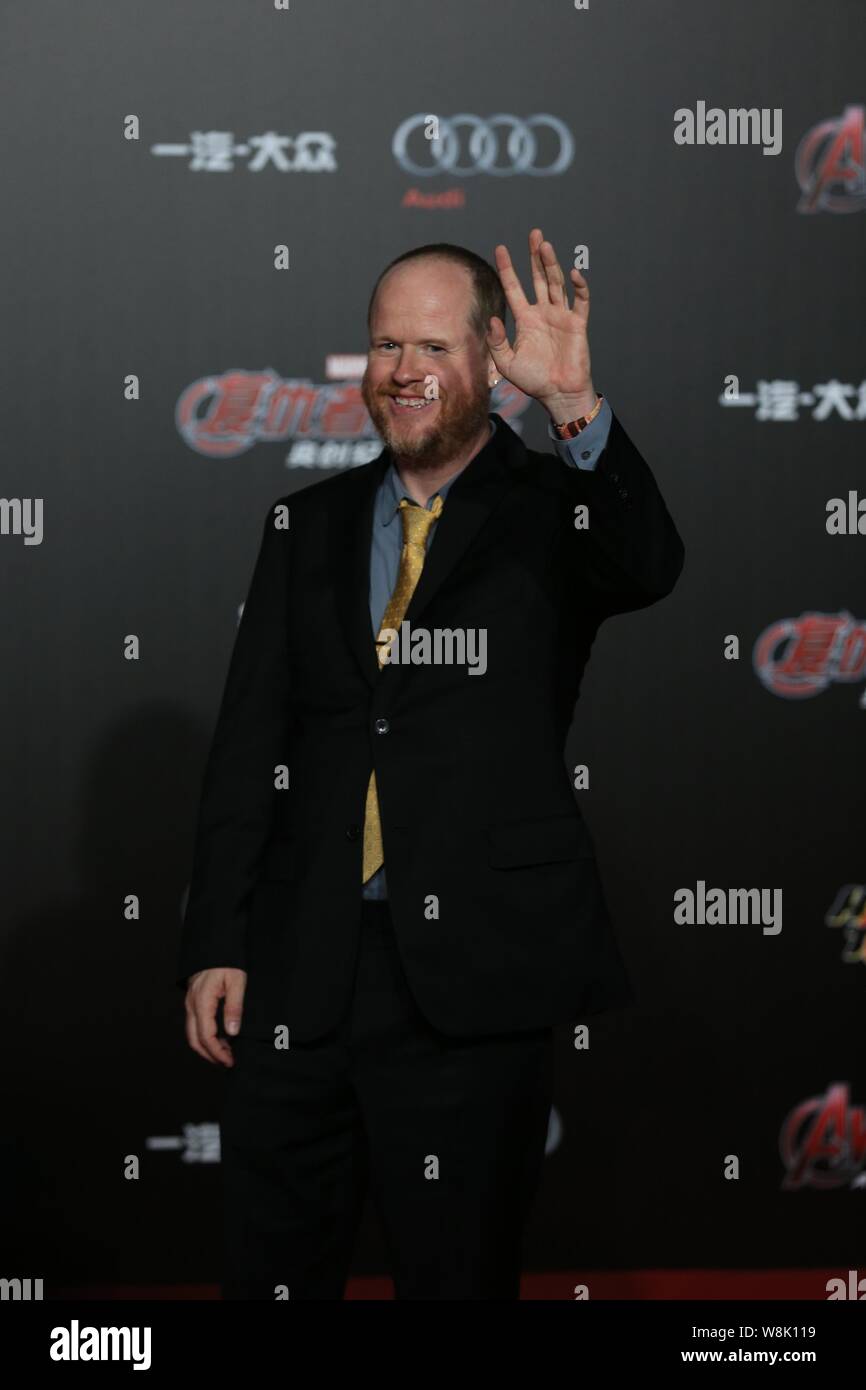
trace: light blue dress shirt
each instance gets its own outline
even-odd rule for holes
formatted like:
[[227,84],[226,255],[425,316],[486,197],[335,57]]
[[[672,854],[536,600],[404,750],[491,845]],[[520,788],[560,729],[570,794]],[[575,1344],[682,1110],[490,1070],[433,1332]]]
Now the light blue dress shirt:
[[[398,518],[399,502],[405,497],[411,501],[392,462],[379,486],[375,500],[371,544],[369,596],[373,641],[378,635],[385,610],[396,585],[403,542],[402,524]],[[552,422],[548,421],[548,436],[554,442],[557,454],[569,465],[585,470],[594,470],[607,441],[612,418],[610,406],[605,398],[597,417],[575,438],[563,442],[553,431]],[[388,898],[384,863],[362,888],[364,899],[381,900]],[[426,501],[426,509],[430,509],[436,495],[441,496],[444,502],[457,473]],[[439,522],[434,522],[428,533],[427,551],[432,543]],[[496,421],[490,416],[490,423],[495,429]]]

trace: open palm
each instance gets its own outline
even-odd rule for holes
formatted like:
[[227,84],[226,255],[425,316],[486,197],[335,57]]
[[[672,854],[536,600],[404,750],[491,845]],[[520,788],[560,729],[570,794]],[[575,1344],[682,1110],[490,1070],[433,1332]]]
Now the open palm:
[[514,268],[507,247],[501,244],[495,248],[496,267],[515,322],[514,345],[509,344],[502,319],[491,317],[487,340],[488,350],[500,374],[528,395],[540,400],[563,395],[576,395],[592,391],[587,327],[589,312],[589,287],[581,273],[573,268],[570,273],[575,295],[573,306],[569,306],[566,281],[552,244],[544,239],[540,229],[535,228],[529,234],[530,263],[536,303],[529,303]]

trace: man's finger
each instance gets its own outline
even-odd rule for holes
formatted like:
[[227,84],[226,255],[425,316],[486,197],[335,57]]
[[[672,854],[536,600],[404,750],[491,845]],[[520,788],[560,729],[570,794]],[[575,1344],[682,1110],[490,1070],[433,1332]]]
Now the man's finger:
[[228,1034],[233,1036],[240,1032],[243,1004],[246,982],[246,976],[239,973],[230,977],[224,1000],[223,1015],[225,1029]]
[[487,334],[487,343],[488,349],[500,374],[507,376],[507,367],[514,355],[506,334],[504,322],[496,316],[490,318],[490,327]]
[[500,351],[509,348],[504,322],[497,316],[491,316],[487,335],[488,345]]
[[567,298],[564,290],[565,280],[552,243],[546,240],[540,247],[540,255],[546,279],[546,289],[551,303],[558,305],[567,304]]
[[589,287],[588,282],[582,274],[575,268],[571,268],[570,275],[575,293],[575,310],[579,305],[588,305],[589,299]]
[[531,231],[529,237],[530,265],[536,302],[542,304],[550,302],[548,279],[542,259],[541,250],[543,244],[543,235],[540,229],[536,228]]
[[186,1014],[186,1021],[185,1030],[188,1043],[191,1049],[210,1063],[213,1064],[213,1060],[204,1050],[199,1041],[195,1015],[193,1010],[188,1004]]
[[195,1017],[198,1039],[205,1051],[213,1060],[225,1065],[231,1065],[233,1061],[231,1047],[218,1037],[216,1018],[218,1000],[220,996],[211,990],[201,992],[195,1001]]
[[495,247],[496,268],[505,293],[508,304],[515,318],[529,305],[518,278],[513,268],[507,246],[500,244]]

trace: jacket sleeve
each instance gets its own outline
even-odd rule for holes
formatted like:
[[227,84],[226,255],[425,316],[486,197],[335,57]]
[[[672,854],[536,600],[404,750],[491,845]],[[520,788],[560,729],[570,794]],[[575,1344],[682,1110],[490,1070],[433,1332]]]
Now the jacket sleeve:
[[288,518],[288,506],[283,498],[268,510],[258,555],[235,641],[201,789],[188,901],[183,924],[177,983],[183,986],[190,975],[209,966],[245,968],[245,915],[272,822],[275,796],[275,767],[286,757],[291,719],[287,642],[289,530],[278,522]]
[[598,606],[601,618],[651,605],[672,592],[684,564],[684,546],[649,467],[613,413],[607,443],[593,471],[566,467],[563,473],[572,511],[579,505],[587,506],[588,522],[586,529],[573,529],[572,534],[582,584],[588,585]]

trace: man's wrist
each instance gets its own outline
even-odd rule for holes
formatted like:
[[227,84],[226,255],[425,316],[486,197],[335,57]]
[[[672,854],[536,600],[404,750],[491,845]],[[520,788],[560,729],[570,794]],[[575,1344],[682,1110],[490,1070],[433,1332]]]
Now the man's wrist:
[[539,398],[540,403],[544,406],[554,424],[561,424],[584,417],[594,409],[598,396],[591,383],[588,388],[578,392],[565,392]]

